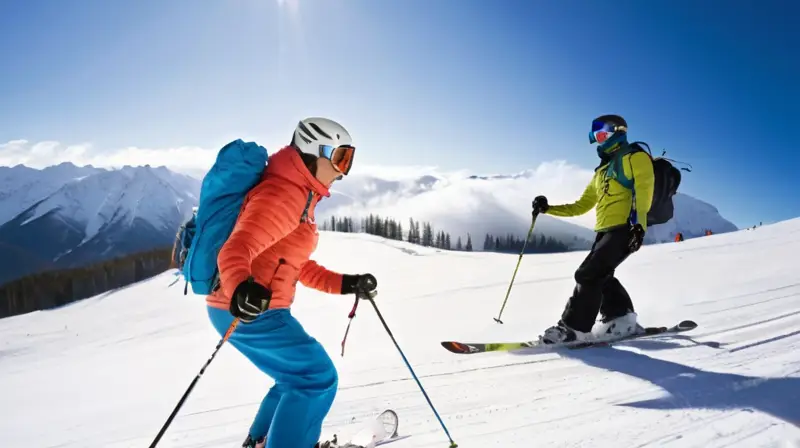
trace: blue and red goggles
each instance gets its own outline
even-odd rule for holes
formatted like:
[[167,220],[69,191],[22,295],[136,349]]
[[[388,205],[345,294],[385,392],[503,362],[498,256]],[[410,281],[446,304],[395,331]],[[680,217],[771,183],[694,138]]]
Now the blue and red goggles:
[[343,145],[336,147],[329,145],[319,145],[319,156],[330,160],[336,170],[344,175],[348,174],[352,166],[354,155],[355,147],[350,145]]
[[608,140],[617,131],[624,131],[627,129],[623,126],[618,126],[612,123],[605,121],[598,121],[596,120],[592,122],[592,127],[589,136],[590,143],[597,143],[601,144]]

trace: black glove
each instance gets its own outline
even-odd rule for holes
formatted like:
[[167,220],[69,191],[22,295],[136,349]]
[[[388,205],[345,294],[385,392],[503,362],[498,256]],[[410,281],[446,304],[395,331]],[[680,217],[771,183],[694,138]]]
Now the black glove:
[[246,323],[251,322],[268,309],[270,303],[272,292],[262,285],[254,281],[253,277],[249,277],[248,279],[239,284],[235,290],[231,300],[230,309],[231,314]]
[[533,213],[546,213],[549,208],[548,202],[546,197],[540,195],[535,198],[532,203]]
[[342,281],[341,294],[353,294],[360,291],[361,292],[368,293],[374,291],[377,287],[377,279],[371,274],[349,275],[345,274]]
[[629,244],[629,248],[631,253],[638,251],[642,244],[645,235],[645,231],[641,225],[637,223],[631,227]]

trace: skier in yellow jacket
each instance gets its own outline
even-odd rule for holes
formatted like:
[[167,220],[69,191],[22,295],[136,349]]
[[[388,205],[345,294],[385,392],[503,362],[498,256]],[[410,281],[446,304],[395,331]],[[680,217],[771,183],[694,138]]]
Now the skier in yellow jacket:
[[[627,142],[627,122],[619,115],[604,115],[593,120],[589,143],[598,143],[597,151],[601,161],[591,181],[578,202],[562,205],[549,205],[545,196],[537,196],[533,202],[533,212],[565,217],[573,217],[587,213],[596,206],[596,239],[588,255],[575,273],[576,284],[559,322],[546,330],[540,338],[543,343],[557,343],[589,339],[606,335],[623,336],[637,331],[637,317],[630,297],[615,275],[616,268],[631,254],[640,248],[647,228],[647,216],[652,201],[654,185],[653,165],[650,156],[642,151],[637,151]],[[599,312],[602,316],[601,324],[593,328]]]

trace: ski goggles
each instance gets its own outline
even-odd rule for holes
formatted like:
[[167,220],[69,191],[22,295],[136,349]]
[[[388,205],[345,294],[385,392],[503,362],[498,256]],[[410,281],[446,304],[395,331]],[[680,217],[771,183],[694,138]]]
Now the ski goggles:
[[344,175],[348,174],[352,166],[354,155],[355,147],[350,145],[343,145],[336,147],[329,145],[319,145],[319,156],[327,159],[331,161],[335,169]]
[[590,143],[597,143],[601,144],[608,140],[616,131],[624,131],[627,129],[623,126],[617,126],[611,123],[604,121],[598,121],[596,120],[592,122],[592,127],[589,136]]

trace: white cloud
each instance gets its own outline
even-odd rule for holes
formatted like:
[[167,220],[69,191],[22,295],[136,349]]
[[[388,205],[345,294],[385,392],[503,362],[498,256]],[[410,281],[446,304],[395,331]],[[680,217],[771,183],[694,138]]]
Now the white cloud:
[[277,0],[277,5],[278,3],[279,8],[285,8],[287,12],[288,12],[290,16],[296,16],[299,12],[299,0]]

